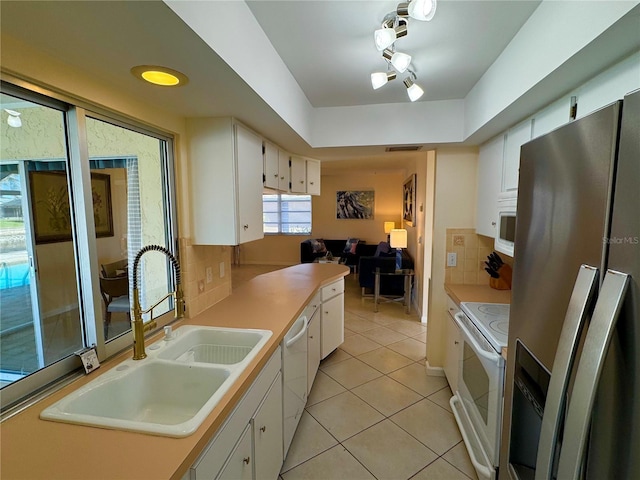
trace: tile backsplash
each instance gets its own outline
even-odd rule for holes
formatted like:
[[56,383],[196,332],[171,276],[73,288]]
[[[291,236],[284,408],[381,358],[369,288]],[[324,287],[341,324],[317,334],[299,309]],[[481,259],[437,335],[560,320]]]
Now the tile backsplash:
[[[180,260],[183,276],[183,285],[186,305],[187,309],[186,314],[189,318],[193,317],[222,300],[231,294],[231,257],[232,247],[224,246],[193,245],[190,238],[180,238]],[[220,263],[224,263],[224,276],[220,278]],[[211,268],[210,282],[207,282],[207,268]]]
[[[457,265],[454,267],[445,267],[445,283],[451,284],[478,285],[489,285],[489,276],[485,270],[484,262],[487,260],[487,256],[494,251],[494,239],[486,236],[476,234],[474,229],[446,229],[446,253],[456,253],[457,257]],[[500,255],[504,262],[510,265],[513,265],[513,259],[501,253]],[[446,256],[444,260],[446,266]]]

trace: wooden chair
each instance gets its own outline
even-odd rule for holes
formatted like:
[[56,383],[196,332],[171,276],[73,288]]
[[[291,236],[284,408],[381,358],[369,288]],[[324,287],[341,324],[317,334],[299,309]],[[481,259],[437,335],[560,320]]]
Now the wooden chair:
[[111,321],[111,314],[114,312],[126,312],[130,320],[130,310],[129,293],[128,276],[122,276],[116,277],[100,277],[100,286],[101,292],[105,305],[105,313],[104,332],[105,340],[108,336],[108,331]]
[[109,278],[124,276],[127,276],[128,260],[124,259],[111,263],[105,264],[101,264],[102,277]]

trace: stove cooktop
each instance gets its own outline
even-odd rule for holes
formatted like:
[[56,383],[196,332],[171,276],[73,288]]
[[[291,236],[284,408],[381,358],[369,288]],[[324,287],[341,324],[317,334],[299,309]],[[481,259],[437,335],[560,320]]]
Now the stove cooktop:
[[495,304],[472,302],[461,302],[461,308],[464,312],[483,335],[499,353],[502,347],[506,347],[508,342],[509,310],[510,304]]

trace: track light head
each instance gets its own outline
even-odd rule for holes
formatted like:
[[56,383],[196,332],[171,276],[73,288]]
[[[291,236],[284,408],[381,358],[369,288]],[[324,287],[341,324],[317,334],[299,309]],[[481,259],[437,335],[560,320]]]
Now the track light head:
[[420,98],[424,94],[424,90],[417,84],[415,84],[413,80],[410,76],[402,80],[407,89],[407,93],[411,101],[414,102]]
[[400,52],[394,52],[388,48],[383,51],[383,58],[389,60],[391,64],[396,71],[400,73],[404,73],[408,68],[411,62],[411,56],[407,54]]
[[396,71],[389,71],[387,72],[376,72],[371,74],[371,81],[373,89],[376,90],[380,88],[390,81],[396,78]]
[[436,9],[437,4],[437,0],[412,0],[408,6],[408,15],[417,20],[424,21],[430,21],[434,17]]
[[390,47],[394,43],[396,39],[407,35],[407,25],[406,21],[404,21],[395,28],[389,28],[385,26],[387,24],[383,24],[383,28],[379,29],[374,32],[374,40],[376,47],[378,51],[382,51],[386,48]]

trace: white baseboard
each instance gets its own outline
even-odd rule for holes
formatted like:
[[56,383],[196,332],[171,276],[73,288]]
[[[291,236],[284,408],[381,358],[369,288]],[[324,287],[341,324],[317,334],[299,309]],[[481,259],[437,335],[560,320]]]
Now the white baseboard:
[[429,362],[430,361],[426,360],[425,365],[426,372],[428,376],[431,376],[444,377],[445,375],[444,369],[441,367],[436,367],[430,366]]

